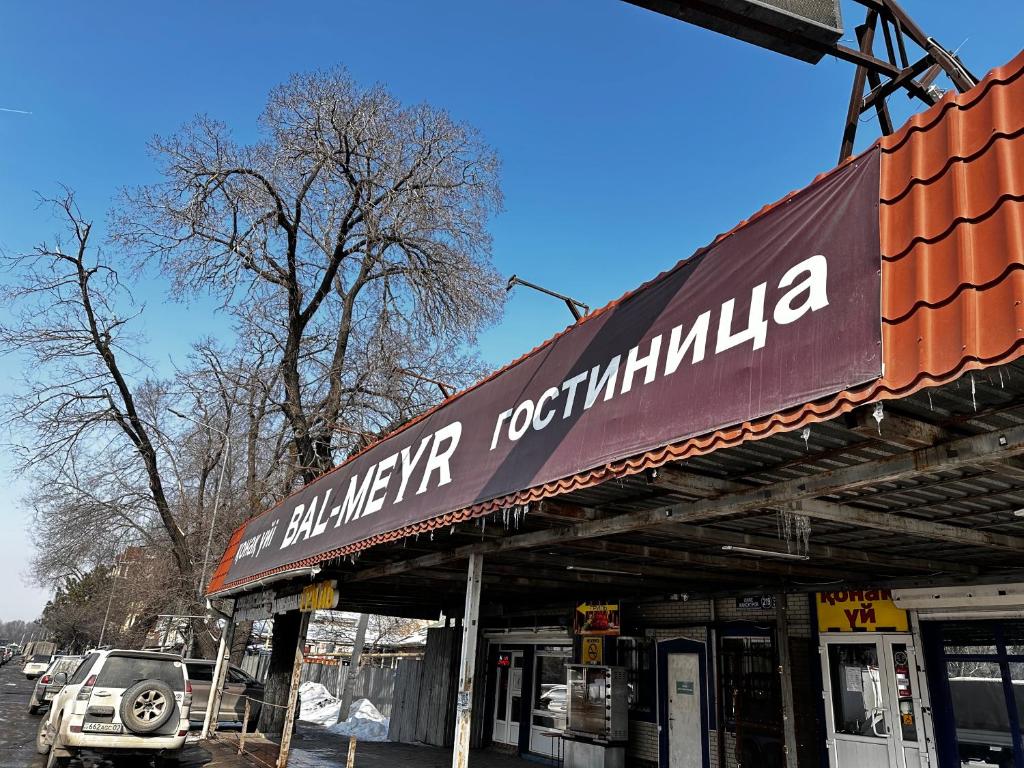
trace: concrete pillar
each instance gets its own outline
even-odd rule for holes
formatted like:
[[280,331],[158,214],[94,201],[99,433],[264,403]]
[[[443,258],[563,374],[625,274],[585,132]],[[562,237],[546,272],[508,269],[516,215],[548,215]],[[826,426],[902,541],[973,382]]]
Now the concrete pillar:
[[472,714],[472,701],[478,631],[478,625],[482,579],[482,554],[470,554],[468,570],[462,641],[459,685],[457,696],[457,704],[455,738],[452,764],[453,768],[468,768],[468,763]]

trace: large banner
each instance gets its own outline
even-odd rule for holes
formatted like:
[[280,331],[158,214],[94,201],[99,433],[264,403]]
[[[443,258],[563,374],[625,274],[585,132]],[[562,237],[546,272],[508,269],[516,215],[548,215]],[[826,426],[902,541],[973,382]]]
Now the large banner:
[[819,181],[681,263],[612,306],[585,320],[523,359],[317,480],[247,525],[225,581],[229,583],[433,518],[688,438],[808,402],[881,376],[880,263],[878,223],[879,176],[877,151],[872,151]]

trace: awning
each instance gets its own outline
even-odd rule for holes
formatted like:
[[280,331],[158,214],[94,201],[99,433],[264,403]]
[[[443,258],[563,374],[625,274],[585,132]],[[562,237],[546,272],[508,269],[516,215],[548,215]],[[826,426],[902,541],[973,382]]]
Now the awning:
[[965,371],[1017,358],[1022,337],[1020,267],[1024,260],[1024,152],[1024,57],[1019,57],[964,95],[948,97],[864,154],[758,214],[663,275],[590,316],[514,363],[402,428],[236,531],[209,588],[216,594],[399,538],[448,526],[466,519],[590,486],[606,480],[833,417],[862,404],[954,379]]

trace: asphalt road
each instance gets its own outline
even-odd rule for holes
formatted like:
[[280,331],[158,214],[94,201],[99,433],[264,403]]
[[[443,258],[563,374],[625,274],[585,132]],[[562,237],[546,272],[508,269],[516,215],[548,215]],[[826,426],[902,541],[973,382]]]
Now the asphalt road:
[[[21,672],[21,666],[10,663],[0,668],[0,768],[45,768],[45,757],[38,755],[35,749],[35,738],[41,715],[29,715],[28,710],[28,701],[36,681],[26,679]],[[209,765],[211,758],[210,753],[196,744],[186,744],[181,756],[180,768],[196,768]],[[82,760],[76,760],[71,764],[76,768],[112,768],[112,762],[84,756]],[[133,761],[132,765],[145,766],[140,761]]]

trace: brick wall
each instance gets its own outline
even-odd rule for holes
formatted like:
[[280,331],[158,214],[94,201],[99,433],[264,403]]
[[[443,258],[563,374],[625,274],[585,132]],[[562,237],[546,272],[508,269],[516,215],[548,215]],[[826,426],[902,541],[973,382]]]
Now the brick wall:
[[[800,765],[815,765],[820,737],[814,705],[821,691],[811,690],[814,678],[809,664],[816,663],[816,649],[810,647],[811,621],[806,593],[798,593],[785,596],[789,629]],[[751,611],[737,609],[735,597],[714,598],[714,613],[711,599],[698,598],[647,604],[637,607],[636,615],[642,627],[645,619],[658,626],[654,630],[655,638],[659,641],[683,638],[704,642],[709,640],[706,624],[711,622],[713,613],[717,621],[751,621],[760,624],[775,623],[776,613],[775,609]],[[639,721],[630,721],[630,744],[627,750],[627,765],[645,768],[659,765],[659,732],[656,724]],[[725,733],[725,765],[719,763],[718,732],[712,730],[709,734],[710,760],[711,768],[737,768],[734,734]],[[714,648],[709,648],[709,664],[714,665]],[[714,675],[713,665],[709,672]]]

